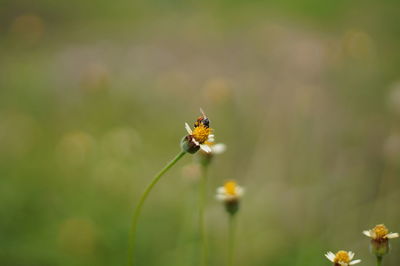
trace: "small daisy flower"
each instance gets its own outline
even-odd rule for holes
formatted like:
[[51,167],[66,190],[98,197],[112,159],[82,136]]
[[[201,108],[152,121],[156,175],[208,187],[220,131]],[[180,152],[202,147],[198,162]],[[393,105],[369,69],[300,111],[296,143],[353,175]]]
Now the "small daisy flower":
[[353,265],[361,262],[361,260],[353,260],[354,255],[356,255],[353,252],[349,251],[341,251],[343,250],[339,251],[335,254],[331,252],[327,252],[325,255],[326,258],[330,260],[333,264],[335,266],[344,266]]
[[379,257],[381,257],[389,252],[390,247],[389,244],[389,239],[399,238],[399,233],[389,233],[389,231],[386,227],[386,226],[382,224],[378,224],[372,229],[363,231],[363,234],[370,238],[371,238],[371,242],[370,249],[372,253]]
[[242,196],[244,193],[244,189],[240,186],[234,181],[229,181],[224,184],[224,186],[218,188],[216,198],[221,201],[224,202],[226,209],[231,215],[235,214],[238,210],[239,208],[239,201]]
[[212,133],[213,129],[208,126],[210,122],[208,118],[205,114],[202,109],[199,110],[203,115],[199,117],[194,124],[194,129],[192,130],[190,126],[185,122],[185,127],[189,135],[184,138],[184,143],[186,146],[182,145],[185,150],[190,153],[194,153],[201,149],[206,152],[210,153],[212,150],[208,144],[214,142],[214,136]]
[[373,229],[363,231],[363,234],[370,238],[374,240],[380,240],[398,238],[400,234],[396,233],[389,233],[389,231],[384,224],[378,224],[380,225],[376,225]]
[[227,181],[224,185],[224,186],[218,188],[217,191],[217,199],[223,201],[232,201],[239,200],[242,195],[243,195],[244,191],[244,189],[238,185],[235,181]]

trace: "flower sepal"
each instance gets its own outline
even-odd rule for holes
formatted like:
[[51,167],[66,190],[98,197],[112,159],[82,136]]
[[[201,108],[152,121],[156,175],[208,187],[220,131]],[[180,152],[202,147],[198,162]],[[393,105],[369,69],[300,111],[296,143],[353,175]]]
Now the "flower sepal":
[[370,250],[374,255],[378,257],[382,257],[388,253],[389,253],[390,248],[389,244],[389,240],[387,239],[376,240],[372,239],[370,245]]
[[182,150],[188,153],[193,154],[200,150],[200,146],[193,142],[192,138],[194,138],[190,135],[186,135],[181,141],[181,146]]
[[225,201],[225,208],[228,213],[233,216],[234,215],[238,212],[239,208],[239,201],[237,200],[233,200],[229,201]]

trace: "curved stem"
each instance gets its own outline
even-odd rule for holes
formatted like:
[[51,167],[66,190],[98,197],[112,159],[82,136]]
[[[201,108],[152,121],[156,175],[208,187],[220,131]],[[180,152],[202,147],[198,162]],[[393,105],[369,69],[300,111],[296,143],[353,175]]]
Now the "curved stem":
[[235,223],[236,225],[235,219],[235,215],[230,214],[229,217],[229,230],[228,257],[228,266],[233,266],[234,264],[234,257],[235,239]]
[[200,236],[199,238],[201,242],[201,264],[202,266],[206,266],[207,265],[208,257],[208,251],[206,234],[205,223],[204,212],[206,203],[207,187],[207,172],[208,168],[207,165],[202,165],[201,168],[201,177],[199,189],[199,228]]
[[134,260],[135,242],[136,234],[138,219],[140,215],[142,207],[145,201],[152,189],[157,183],[164,174],[184,156],[186,152],[182,151],[171,161],[157,174],[156,174],[154,178],[145,190],[141,197],[133,215],[130,234],[129,260],[129,265],[134,265]]

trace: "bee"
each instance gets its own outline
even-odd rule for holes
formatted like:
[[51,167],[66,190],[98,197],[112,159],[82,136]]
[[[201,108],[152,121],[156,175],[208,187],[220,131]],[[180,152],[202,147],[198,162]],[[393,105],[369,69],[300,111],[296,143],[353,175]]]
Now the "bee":
[[201,125],[202,124],[207,128],[209,128],[209,124],[210,122],[208,118],[205,114],[203,110],[200,107],[200,111],[202,114],[203,115],[199,117],[194,124],[194,127],[197,127]]

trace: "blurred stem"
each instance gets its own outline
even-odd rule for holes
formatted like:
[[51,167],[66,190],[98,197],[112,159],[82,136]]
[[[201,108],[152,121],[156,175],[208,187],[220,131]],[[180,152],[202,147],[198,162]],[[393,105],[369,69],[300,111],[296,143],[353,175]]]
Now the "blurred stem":
[[141,197],[133,215],[131,227],[130,236],[129,259],[129,265],[134,265],[135,242],[136,236],[138,219],[140,215],[142,207],[149,194],[153,188],[164,174],[184,156],[186,152],[182,151],[171,161],[157,174],[155,176],[151,182],[145,190]]
[[234,264],[234,257],[235,239],[235,235],[236,221],[235,216],[234,214],[230,214],[229,217],[229,230],[228,257],[228,266],[233,266]]
[[383,257],[381,256],[377,256],[377,266],[381,266],[382,264]]
[[201,246],[201,264],[202,266],[206,266],[207,265],[208,257],[208,248],[206,235],[205,222],[204,212],[206,204],[207,188],[207,182],[208,166],[203,164],[201,166],[201,177],[199,189],[199,227]]

